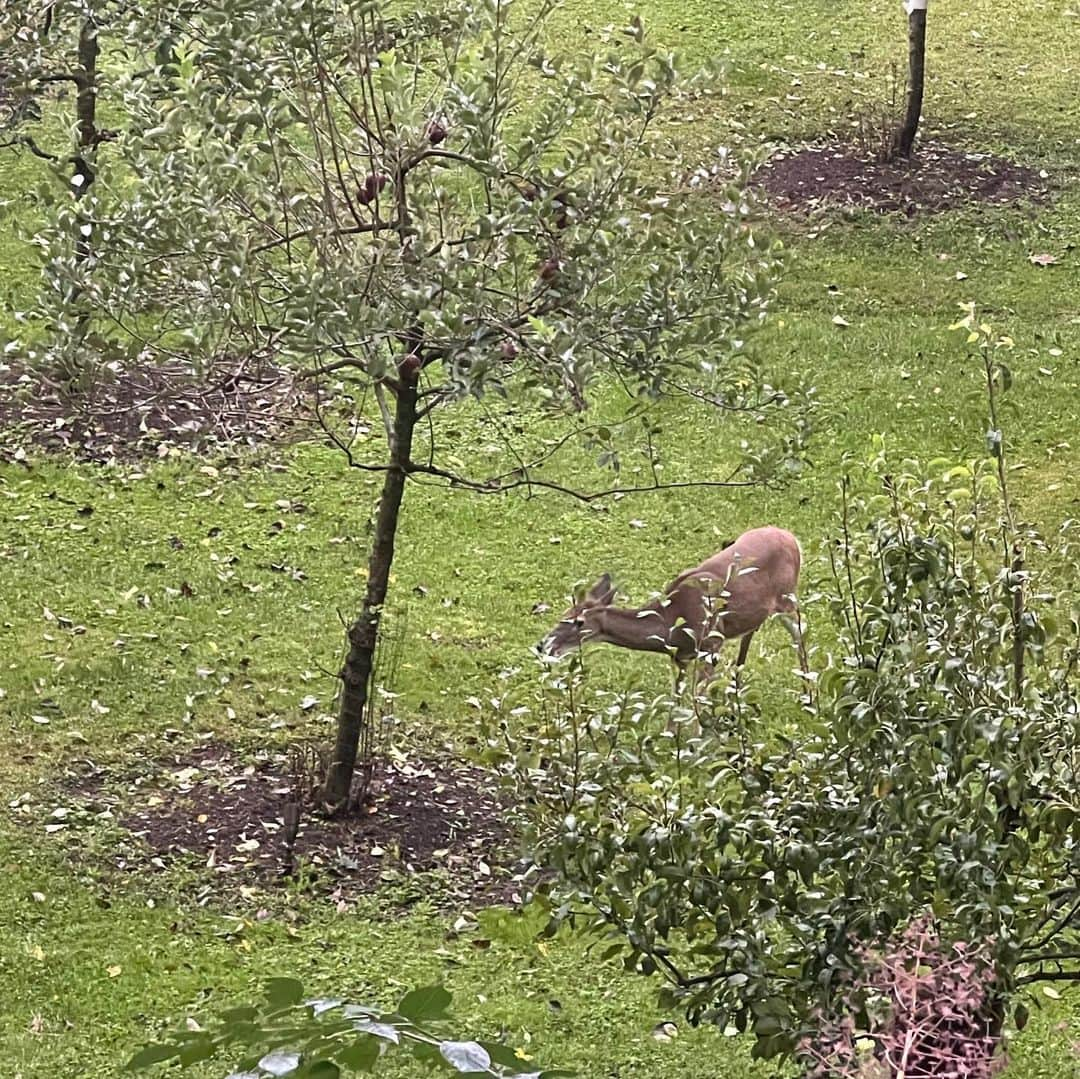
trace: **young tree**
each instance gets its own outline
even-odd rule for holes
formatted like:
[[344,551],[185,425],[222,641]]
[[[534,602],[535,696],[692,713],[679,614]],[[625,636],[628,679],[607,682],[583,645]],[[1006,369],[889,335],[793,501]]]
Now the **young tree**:
[[[98,174],[97,161],[101,146],[116,139],[118,132],[102,126],[99,118],[103,96],[117,116],[116,80],[104,79],[100,64],[103,51],[122,56],[128,34],[137,26],[143,44],[157,37],[156,64],[168,63],[168,43],[160,40],[160,28],[191,5],[159,6],[149,0],[140,9],[134,23],[129,5],[121,0],[32,0],[25,4],[4,4],[0,13],[0,149],[28,153],[46,164],[34,201],[36,210],[52,212],[51,229],[46,233],[47,283],[58,292],[45,306],[56,316],[46,353],[48,372],[59,376],[68,389],[78,389],[79,379],[92,369],[84,360],[94,351],[88,337],[92,322],[102,314],[94,309],[86,285],[95,263],[95,212],[89,196]],[[73,111],[59,105],[62,93],[71,100]],[[139,72],[140,77],[163,70],[159,66]]]
[[[66,170],[71,202],[65,216],[72,238],[72,261],[77,268],[85,265],[92,256],[90,220],[79,210],[97,175],[94,165],[98,145],[111,135],[99,128],[97,119],[100,14],[108,3],[83,0],[74,3],[52,0],[36,5],[10,5],[0,11],[0,41],[3,45],[4,67],[0,74],[2,118],[0,122],[0,147],[24,149],[45,162],[62,178]],[[75,123],[52,133],[48,148],[33,130],[42,117],[43,99],[55,87],[67,85],[73,89]],[[63,299],[72,321],[72,356],[86,332],[90,313],[79,303],[80,289],[72,280]],[[77,374],[77,367],[68,367],[60,373],[70,378]]]
[[[494,476],[465,475],[441,457],[440,410],[464,399],[523,402],[575,416],[593,386],[622,387],[637,418],[663,393],[682,393],[686,403],[733,412],[755,426],[789,403],[742,355],[742,334],[762,318],[773,293],[774,252],[756,248],[740,172],[719,183],[714,170],[688,168],[665,120],[713,85],[709,78],[682,79],[673,57],[648,45],[639,24],[601,36],[586,56],[559,58],[543,47],[553,3],[517,9],[505,0],[469,0],[388,16],[368,0],[209,0],[189,19],[175,19],[172,82],[128,78],[123,85],[129,124],[93,190],[99,242],[94,278],[84,284],[111,319],[110,337],[130,349],[161,355],[265,354],[304,365],[310,378],[341,380],[354,398],[373,401],[384,424],[385,448],[373,459],[328,416],[326,427],[355,468],[382,475],[361,609],[349,628],[334,756],[324,795],[330,809],[345,807],[372,688],[372,670],[406,485],[417,477],[483,493],[567,488],[537,471],[552,455],[529,430],[509,451],[514,466]],[[806,427],[796,418],[728,472],[705,482],[734,486],[758,482],[796,454]],[[564,441],[583,431],[611,457],[617,445],[610,427],[572,419]],[[703,179],[716,184],[708,199],[692,191]],[[664,485],[652,457],[650,488]]]
[[908,21],[909,56],[908,69],[908,82],[904,117],[896,130],[893,146],[893,157],[911,158],[922,112],[925,70],[926,28],[928,0],[903,0]]

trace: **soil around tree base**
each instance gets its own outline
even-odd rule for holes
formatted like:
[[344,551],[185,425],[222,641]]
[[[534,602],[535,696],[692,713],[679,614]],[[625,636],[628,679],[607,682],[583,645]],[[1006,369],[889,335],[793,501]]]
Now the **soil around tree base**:
[[777,153],[756,172],[752,182],[777,209],[803,212],[835,206],[862,208],[880,212],[900,212],[909,217],[953,209],[966,204],[1003,205],[1044,200],[1049,192],[1048,174],[990,154],[965,152],[934,142],[921,143],[911,160],[888,163],[876,161],[849,144],[825,144]]
[[285,812],[295,792],[287,754],[262,751],[252,763],[218,742],[163,760],[150,773],[120,778],[99,772],[78,780],[70,794],[95,816],[107,809],[134,842],[119,844],[112,865],[122,872],[161,871],[181,861],[205,874],[227,878],[231,889],[244,885],[270,888],[301,879],[312,892],[339,899],[384,890],[403,902],[423,896],[473,906],[516,901],[520,896],[520,880],[512,869],[513,838],[505,806],[492,791],[492,777],[481,769],[458,762],[402,760],[382,764],[367,803],[345,818],[329,820],[304,807],[291,853],[286,840]]
[[67,392],[44,372],[19,363],[0,360],[0,460],[25,460],[32,450],[73,454],[77,459],[100,463],[167,457],[178,451],[197,452],[213,448],[249,448],[302,437],[313,432],[313,386],[296,378],[292,372],[269,361],[218,360],[202,371],[179,363],[134,362],[114,369],[103,367],[88,373],[87,385]]

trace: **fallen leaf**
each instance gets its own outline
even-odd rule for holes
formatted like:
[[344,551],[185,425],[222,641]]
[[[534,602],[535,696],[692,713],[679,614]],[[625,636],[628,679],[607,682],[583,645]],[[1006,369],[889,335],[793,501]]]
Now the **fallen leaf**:
[[668,1021],[664,1021],[656,1025],[652,1031],[652,1035],[654,1039],[660,1042],[671,1042],[674,1038],[678,1036],[678,1029],[675,1023]]

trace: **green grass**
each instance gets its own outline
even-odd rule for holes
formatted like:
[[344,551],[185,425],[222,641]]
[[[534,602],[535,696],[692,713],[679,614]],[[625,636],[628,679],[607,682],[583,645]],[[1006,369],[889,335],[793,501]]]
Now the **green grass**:
[[[123,765],[161,752],[167,727],[190,739],[207,730],[249,746],[325,734],[342,636],[337,615],[357,607],[373,483],[325,448],[305,447],[279,454],[283,469],[221,459],[159,463],[143,472],[42,461],[0,469],[0,789],[6,801],[28,791],[30,813],[0,812],[0,984],[0,1057],[5,1075],[105,1076],[160,1023],[248,993],[265,976],[294,972],[315,988],[393,999],[395,987],[443,977],[455,992],[463,1032],[506,1035],[545,1062],[578,1066],[583,1076],[769,1076],[749,1063],[747,1043],[708,1031],[686,1032],[672,1044],[655,1043],[652,986],[585,955],[581,942],[562,936],[545,948],[503,929],[486,951],[446,935],[451,920],[428,909],[399,910],[386,896],[341,913],[302,894],[245,894],[220,886],[211,905],[199,906],[191,877],[178,871],[132,879],[104,868],[116,834],[97,824],[46,836],[42,821],[66,800],[56,778],[72,756]],[[811,472],[790,490],[649,495],[592,509],[553,497],[491,499],[418,487],[410,489],[394,580],[396,611],[408,605],[400,681],[404,742],[424,753],[468,745],[478,732],[467,697],[491,695],[506,668],[530,667],[526,649],[553,617],[530,613],[540,599],[557,609],[573,581],[609,570],[638,598],[742,528],[768,519],[795,529],[808,551],[807,593],[823,570],[814,557],[830,530],[844,454],[864,455],[878,432],[898,454],[971,457],[981,453],[986,420],[980,377],[947,326],[970,298],[1015,339],[1016,415],[1008,421],[1017,495],[1025,514],[1048,529],[1075,511],[1080,403],[1080,267],[1068,247],[1080,226],[1075,97],[1080,20],[1063,5],[1026,1],[1008,8],[981,1],[932,10],[927,124],[959,143],[1046,165],[1059,187],[1053,204],[1037,211],[976,209],[914,222],[859,216],[822,228],[774,222],[790,253],[776,316],[753,344],[775,369],[794,371],[815,385],[821,404]],[[888,60],[903,58],[901,5],[883,2],[822,6],[809,3],[726,5],[700,1],[654,5],[655,32],[699,58],[730,53],[731,95],[687,137],[712,142],[802,137],[847,123],[854,92],[885,93]],[[1011,1077],[1052,1079],[1077,1073],[1080,1003],[1075,994],[1037,1015],[1015,1045]],[[1,321],[32,293],[33,264],[11,230],[38,162],[0,154]],[[691,425],[674,407],[665,415],[665,450],[672,475],[716,466],[734,433],[723,424]],[[754,649],[751,671],[770,706],[788,708],[784,631],[773,626]],[[661,686],[669,676],[665,663],[598,651],[590,663],[593,680],[633,677]],[[567,23],[597,26],[626,17],[622,4],[579,1],[567,6]],[[464,455],[482,455],[487,436],[476,414],[454,419]],[[1038,250],[1056,254],[1059,264],[1042,270],[1027,261]],[[326,707],[302,714],[298,701],[311,693]],[[281,510],[278,501],[304,502],[304,513]]]

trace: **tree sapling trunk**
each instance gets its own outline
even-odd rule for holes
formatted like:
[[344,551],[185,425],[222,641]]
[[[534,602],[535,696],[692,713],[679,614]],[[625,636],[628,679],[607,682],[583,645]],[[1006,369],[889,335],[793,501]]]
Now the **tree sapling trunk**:
[[380,621],[387,593],[401,505],[410,462],[413,436],[418,416],[417,403],[419,366],[410,354],[400,366],[390,450],[390,465],[385,475],[368,564],[368,581],[361,612],[348,630],[349,648],[341,671],[342,687],[340,697],[335,747],[324,789],[323,800],[329,813],[341,813],[348,808],[359,743],[368,706]]
[[[97,68],[100,51],[98,22],[90,12],[81,24],[78,42],[78,66],[72,78],[76,86],[77,148],[71,159],[73,168],[71,186],[77,203],[85,198],[96,176],[91,162],[100,139],[96,119],[97,97]],[[72,389],[85,378],[86,372],[81,360],[81,344],[89,330],[91,314],[85,304],[79,304],[83,289],[75,284],[69,298],[70,305],[78,307],[74,337],[77,346],[69,354],[66,370],[60,371],[64,380]],[[75,239],[75,262],[81,267],[92,256],[92,222],[84,215],[78,215]]]
[[905,114],[902,124],[896,133],[894,144],[894,157],[911,158],[921,116],[924,90],[927,7],[928,0],[905,0],[905,9],[908,15],[909,58],[908,85]]

